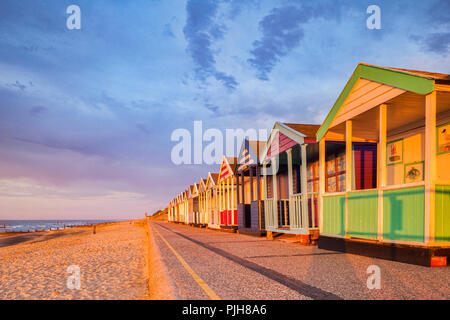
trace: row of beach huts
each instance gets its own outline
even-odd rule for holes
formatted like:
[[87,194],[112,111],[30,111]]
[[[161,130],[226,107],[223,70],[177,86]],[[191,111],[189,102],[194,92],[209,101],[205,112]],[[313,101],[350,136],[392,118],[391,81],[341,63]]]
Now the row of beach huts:
[[324,121],[321,125],[276,122],[267,141],[256,141],[245,139],[237,157],[224,157],[218,173],[209,173],[173,198],[168,205],[168,221],[172,222],[267,237],[292,236],[304,244],[317,244],[320,248],[428,266],[445,266],[450,255],[450,75],[359,64]]

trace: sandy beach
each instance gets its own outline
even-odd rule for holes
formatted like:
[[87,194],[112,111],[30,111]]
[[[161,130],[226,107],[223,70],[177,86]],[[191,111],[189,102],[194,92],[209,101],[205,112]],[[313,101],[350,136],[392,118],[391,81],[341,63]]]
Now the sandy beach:
[[[0,299],[132,299],[148,299],[147,244],[146,232],[142,221],[116,223],[98,226],[94,235],[92,227],[79,227],[60,231],[44,232],[0,238]],[[81,273],[80,280],[80,289],[68,289],[66,280],[72,275],[67,272],[68,266],[78,266]]]

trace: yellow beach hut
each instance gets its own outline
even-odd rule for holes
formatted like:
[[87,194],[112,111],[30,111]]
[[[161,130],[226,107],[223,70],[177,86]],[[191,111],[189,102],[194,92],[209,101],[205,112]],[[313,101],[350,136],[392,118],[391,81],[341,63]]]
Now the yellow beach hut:
[[[450,255],[450,77],[446,74],[375,66],[361,63],[357,67],[317,133],[319,144],[320,238],[318,247],[428,266],[444,264]],[[332,187],[337,181],[329,181],[327,174],[331,145],[330,141],[338,141],[345,146],[345,178],[343,191]],[[356,146],[364,142],[371,151],[363,153],[357,151]]]
[[180,193],[177,197],[177,204],[178,218],[178,222],[180,223],[184,223],[184,213],[182,209],[183,209],[182,202],[182,194]]
[[198,199],[198,192],[197,185],[195,182],[194,184],[189,186],[187,193],[188,203],[188,216],[189,214],[188,224],[194,224],[194,218],[198,212],[198,206],[199,208]]
[[208,223],[208,216],[206,202],[206,192],[207,194],[206,182],[207,178],[201,178],[198,187],[199,208],[198,213],[196,216],[195,223],[196,226],[203,227],[207,225]]
[[169,202],[168,207],[168,222],[173,222],[175,219],[174,207],[173,202],[174,200],[173,199]]
[[216,186],[217,186],[218,179],[219,173],[209,173],[206,183],[206,208],[208,219],[208,227],[214,229],[220,228],[220,222],[218,209],[217,190]]
[[180,204],[182,215],[182,221],[184,224],[188,224],[189,222],[189,213],[188,208],[189,210],[188,191],[186,190],[181,193],[181,206]]

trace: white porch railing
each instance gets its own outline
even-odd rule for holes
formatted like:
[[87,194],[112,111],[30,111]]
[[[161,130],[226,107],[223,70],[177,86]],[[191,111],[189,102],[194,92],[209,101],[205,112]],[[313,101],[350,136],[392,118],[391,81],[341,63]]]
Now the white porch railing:
[[[288,211],[289,211],[289,206],[290,201],[286,199],[274,200],[273,198],[264,200],[265,219],[265,223],[266,227],[273,228],[285,227],[289,227],[289,221],[290,219]],[[282,224],[280,227],[280,223]]]
[[[290,210],[289,209],[290,215],[290,220],[291,224],[290,224],[292,228],[303,228],[301,227],[308,224],[306,223],[305,222],[305,216],[303,213],[303,207],[302,194],[293,194],[295,195],[291,195],[289,200]],[[306,217],[307,219],[307,214]]]
[[273,199],[265,199],[264,202],[265,218],[265,222],[266,228],[269,227],[275,228],[275,221],[277,213],[274,206],[275,202]]
[[[295,194],[290,196],[289,200],[283,200],[265,199],[265,218],[266,228],[271,229],[283,228],[287,227],[291,229],[301,229],[306,230],[318,228],[318,192],[310,192],[305,195],[301,194]],[[286,207],[289,208],[288,212],[289,216],[286,219]],[[283,225],[279,225],[282,221]],[[281,216],[282,220],[279,222]]]
[[219,225],[220,223],[219,219],[220,219],[217,208],[214,204],[210,207],[209,212],[209,217],[210,217],[207,223],[208,225],[213,226]]
[[288,199],[280,199],[277,201],[278,227],[283,228],[289,228],[291,227],[290,208],[291,201]]
[[[290,197],[290,208],[291,224],[291,228],[306,228],[313,229],[318,228],[318,192],[310,192],[305,195],[301,194],[295,194]],[[303,203],[305,197],[306,203]]]

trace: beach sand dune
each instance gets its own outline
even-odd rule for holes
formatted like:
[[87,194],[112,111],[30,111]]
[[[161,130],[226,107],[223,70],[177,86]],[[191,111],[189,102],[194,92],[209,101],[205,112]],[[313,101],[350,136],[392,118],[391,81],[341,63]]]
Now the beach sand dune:
[[[146,233],[143,221],[136,222],[124,222],[98,226],[94,235],[92,227],[70,229],[46,233],[36,236],[30,236],[24,241],[22,237],[15,245],[12,238],[8,241],[8,245],[0,246],[0,299],[146,299],[148,295],[148,288],[146,254]],[[81,289],[68,289],[67,280],[72,274],[67,272],[68,266],[78,266],[80,271]]]

